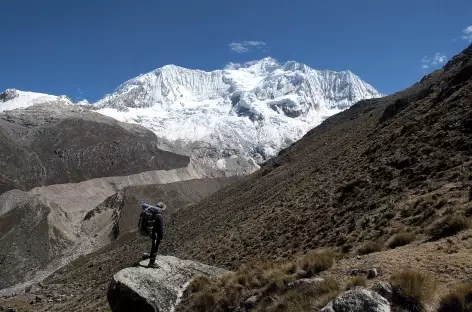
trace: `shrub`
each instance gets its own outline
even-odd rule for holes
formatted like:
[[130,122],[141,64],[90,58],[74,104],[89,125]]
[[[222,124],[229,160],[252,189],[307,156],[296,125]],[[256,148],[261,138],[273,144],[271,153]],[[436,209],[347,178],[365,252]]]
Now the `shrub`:
[[468,217],[472,216],[472,206],[468,206],[464,211],[464,215],[467,217]]
[[315,301],[324,300],[321,304],[322,307],[339,293],[339,283],[334,279],[328,276],[324,281],[311,284],[302,284],[277,296],[270,296],[275,299],[267,302],[261,301],[259,305],[256,309],[250,311],[265,312],[292,312],[313,311]]
[[[175,310],[179,312],[202,311],[235,311],[243,299],[256,295],[259,299],[254,311],[260,307],[264,312],[271,311],[304,311],[310,308],[314,300],[326,300],[339,291],[339,284],[333,278],[328,278],[323,281],[309,285],[296,286],[297,293],[288,288],[288,284],[296,280],[298,276],[308,277],[330,268],[334,261],[335,253],[329,250],[319,250],[309,252],[293,261],[285,263],[263,261],[241,266],[237,271],[213,277],[198,276],[192,279],[179,307]],[[299,297],[302,293],[306,298]]]
[[423,311],[424,303],[431,299],[436,288],[436,283],[426,275],[412,270],[405,270],[392,276],[390,280],[393,292],[393,302],[405,308],[409,311]]
[[441,199],[435,203],[434,208],[439,209],[446,205],[447,204],[447,200],[444,198]]
[[388,220],[390,220],[394,218],[395,217],[395,213],[393,211],[389,211],[385,213],[383,217]]
[[341,249],[342,253],[348,253],[353,247],[352,243],[347,243],[343,245],[342,245]]
[[307,272],[309,276],[312,276],[328,269],[333,265],[334,261],[334,252],[327,250],[315,251],[311,251],[306,254],[299,259],[299,265],[303,270]]
[[339,292],[340,288],[339,283],[332,277],[326,277],[323,282],[315,283],[313,286],[313,292],[314,296],[319,296],[335,292]]
[[434,240],[454,235],[461,231],[465,230],[471,227],[471,223],[469,219],[463,216],[457,215],[449,215],[445,217],[436,221],[428,228],[427,232]]
[[441,299],[439,305],[438,312],[448,312],[452,311],[457,312],[468,312],[472,311],[472,284],[465,284],[459,286]]
[[357,276],[351,278],[346,287],[347,290],[349,290],[359,286],[364,287],[366,287],[367,283],[367,278],[364,276]]
[[193,293],[194,292],[196,292],[202,290],[209,285],[210,285],[210,280],[208,277],[204,276],[195,276],[191,281],[188,287],[188,290]]
[[281,270],[279,269],[274,269],[265,273],[265,279],[267,282],[266,291],[272,293],[280,292],[285,290],[288,283],[295,281],[295,277],[291,275],[288,275]]
[[369,254],[374,252],[378,252],[382,250],[382,244],[379,242],[367,241],[369,242],[365,242],[358,250],[358,254],[360,255],[364,255]]
[[211,311],[215,305],[216,299],[215,300],[215,295],[210,292],[206,291],[202,291],[197,293],[196,294],[193,303],[193,310],[196,311],[200,311],[202,312],[207,311]]
[[394,249],[394,248],[406,245],[411,243],[411,242],[415,240],[416,236],[414,233],[404,232],[402,232],[397,234],[393,235],[387,243],[388,248]]

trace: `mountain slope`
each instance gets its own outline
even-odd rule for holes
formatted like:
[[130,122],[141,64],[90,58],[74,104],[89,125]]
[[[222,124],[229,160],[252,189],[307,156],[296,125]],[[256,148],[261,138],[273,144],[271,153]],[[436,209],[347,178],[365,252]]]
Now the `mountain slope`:
[[409,89],[384,98],[361,101],[347,110],[328,119],[263,166],[261,170],[209,197],[194,207],[180,211],[173,216],[172,226],[167,228],[168,235],[174,239],[165,242],[165,251],[181,257],[210,262],[213,254],[218,265],[236,267],[249,261],[271,258],[290,258],[295,254],[321,246],[333,246],[348,250],[370,240],[385,240],[398,231],[413,231],[426,236],[425,228],[443,216],[464,214],[469,204],[469,188],[472,142],[471,120],[472,102],[472,45],[441,69],[427,76]]
[[193,156],[211,166],[232,171],[241,166],[245,172],[251,172],[261,163],[305,134],[308,130],[317,125],[325,118],[343,110],[360,100],[382,96],[375,89],[350,72],[319,71],[293,61],[281,65],[269,57],[259,61],[246,63],[246,65],[208,72],[169,65],[125,82],[112,94],[91,106],[101,113],[124,121],[138,123],[154,131],[158,136],[166,138],[191,151]]
[[[56,270],[72,260],[112,243],[118,238],[136,229],[136,225],[139,218],[139,203],[146,202],[154,203],[164,201],[168,207],[167,217],[185,205],[198,201],[224,186],[234,182],[234,178],[182,180],[174,183],[158,184],[149,180],[140,184],[133,181],[133,177],[115,177],[115,191],[107,190],[104,186],[112,181],[100,179],[94,183],[88,181],[77,184],[70,184],[37,188],[30,192],[12,191],[0,195],[0,204],[9,209],[2,210],[0,205],[0,269],[2,276],[0,283],[0,294],[23,290],[29,284],[40,281]],[[155,172],[154,176],[160,175],[164,178],[165,172]],[[18,284],[10,290],[5,288]]]
[[0,193],[15,188],[25,190],[38,186],[81,181],[101,177],[134,174],[152,170],[186,168],[190,161],[189,157],[160,149],[161,142],[152,132],[136,125],[121,123],[113,119],[80,107],[74,106],[58,100],[35,105],[19,110],[6,111],[0,114]]

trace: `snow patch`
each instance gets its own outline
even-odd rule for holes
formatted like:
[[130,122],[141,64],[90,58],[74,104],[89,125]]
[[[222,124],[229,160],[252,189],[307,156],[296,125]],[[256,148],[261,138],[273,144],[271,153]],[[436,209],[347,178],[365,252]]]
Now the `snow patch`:
[[0,112],[16,109],[26,108],[33,105],[43,103],[49,102],[60,101],[67,104],[72,104],[68,98],[64,96],[57,96],[40,93],[32,92],[27,92],[14,89],[7,89],[6,91],[0,94]]

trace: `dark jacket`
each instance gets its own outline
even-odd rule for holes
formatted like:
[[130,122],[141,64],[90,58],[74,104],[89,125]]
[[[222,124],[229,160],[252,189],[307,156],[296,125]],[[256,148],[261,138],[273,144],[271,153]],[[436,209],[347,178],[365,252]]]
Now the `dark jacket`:
[[154,238],[154,234],[157,234],[157,237],[160,239],[164,238],[163,237],[164,223],[164,219],[162,215],[160,214],[155,214],[154,216],[154,220],[152,232]]

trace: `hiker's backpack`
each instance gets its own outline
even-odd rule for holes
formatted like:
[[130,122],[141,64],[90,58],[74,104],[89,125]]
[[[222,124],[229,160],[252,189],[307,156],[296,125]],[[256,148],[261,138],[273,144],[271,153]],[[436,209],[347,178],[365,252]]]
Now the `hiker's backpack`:
[[140,215],[138,226],[138,230],[141,235],[150,237],[152,236],[152,232],[154,220],[155,215],[157,214],[159,210],[155,207],[146,204],[142,204],[142,211]]

